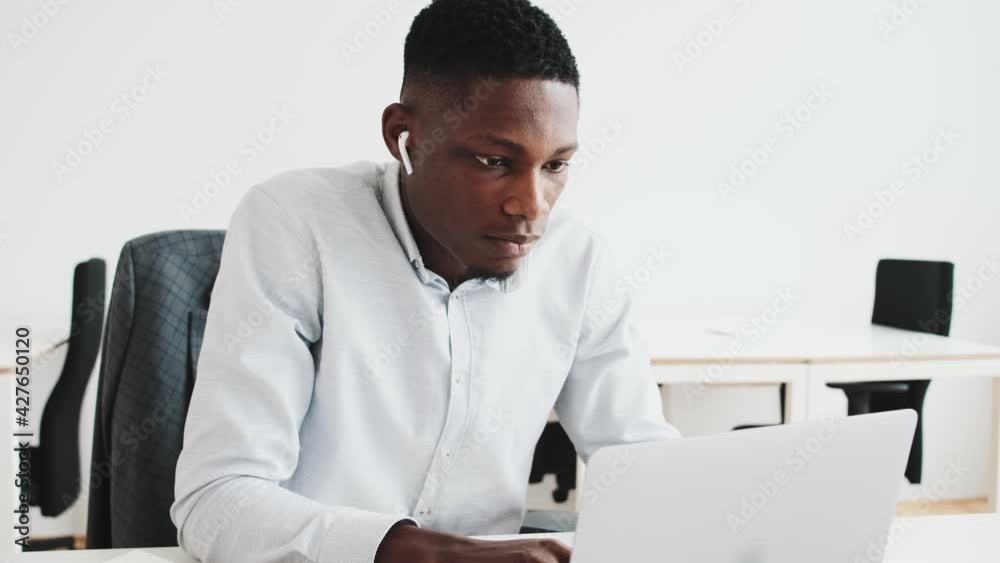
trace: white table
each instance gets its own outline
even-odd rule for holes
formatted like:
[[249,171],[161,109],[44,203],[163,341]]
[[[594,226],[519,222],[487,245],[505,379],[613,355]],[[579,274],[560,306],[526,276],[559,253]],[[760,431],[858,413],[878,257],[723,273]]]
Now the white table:
[[[775,325],[762,331],[707,329],[697,324],[645,323],[640,326],[649,347],[654,379],[664,385],[665,400],[671,392],[695,397],[709,385],[763,385],[786,384],[785,421],[791,423],[820,417],[817,407],[827,382],[870,381],[968,377],[993,377],[994,408],[989,458],[992,463],[988,494],[990,510],[996,512],[1000,478],[1000,347],[874,325],[853,329],[829,329]],[[584,483],[581,467],[577,483]]]
[[[885,563],[995,563],[1000,560],[1000,515],[929,516],[897,521],[898,528],[904,532],[887,551]],[[9,561],[29,563],[105,563],[113,561],[124,563],[196,563],[196,560],[186,555],[180,548],[172,548],[92,550],[14,554]],[[573,534],[532,535],[533,538],[550,537],[572,546]],[[493,536],[486,539],[514,539],[520,536]],[[670,560],[669,552],[665,551],[665,560]]]
[[992,467],[989,472],[988,494],[989,510],[997,513],[1000,490],[1000,348],[956,339],[874,326],[867,334],[850,331],[828,331],[815,335],[824,339],[825,345],[810,355],[806,411],[814,413],[827,383],[836,382],[935,379],[979,377],[992,378],[993,410],[988,458]]

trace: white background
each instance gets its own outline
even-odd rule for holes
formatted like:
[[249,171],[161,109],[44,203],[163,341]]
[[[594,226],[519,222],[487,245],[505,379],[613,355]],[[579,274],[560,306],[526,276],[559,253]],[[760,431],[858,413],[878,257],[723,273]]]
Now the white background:
[[[640,291],[640,317],[685,322],[744,322],[767,309],[778,291],[787,288],[799,296],[781,325],[860,326],[870,321],[875,264],[881,256],[955,261],[958,286],[977,275],[980,262],[1000,253],[1000,194],[996,173],[1000,57],[997,3],[989,0],[846,0],[820,3],[786,0],[647,2],[549,0],[539,4],[555,16],[575,50],[582,76],[581,143],[599,150],[577,171],[561,205],[580,212],[619,247],[623,274],[636,271],[654,246],[673,256]],[[0,317],[40,326],[67,325],[73,264],[95,255],[109,260],[109,287],[119,250],[125,240],[160,229],[224,228],[236,203],[253,183],[285,169],[390,159],[380,137],[381,110],[399,96],[403,43],[411,19],[426,2],[407,2],[382,25],[372,11],[389,14],[389,1],[344,2],[247,0],[229,11],[209,2],[69,2],[32,37],[13,46],[10,33],[24,35],[22,19],[42,10],[35,0],[0,4],[1,125],[0,176]],[[960,459],[973,470],[948,492],[951,497],[983,496],[986,488],[986,439],[991,406],[988,381],[934,381],[925,410],[925,481],[940,479],[949,462]],[[669,414],[686,434],[722,431],[737,423],[777,421],[777,399],[774,390],[737,389],[711,392],[693,403],[675,399]],[[954,318],[952,336],[1000,345],[1000,281],[987,281]],[[771,136],[781,148],[735,193],[724,199],[716,186]],[[903,171],[908,160],[932,144],[939,128],[951,128],[959,138],[916,182]],[[58,177],[52,166],[105,118],[115,127],[73,171]],[[850,240],[843,229],[898,178],[906,187],[863,234]],[[267,126],[273,111],[284,108],[296,117],[250,162],[238,151],[243,140]],[[812,87],[823,87],[833,95],[788,139],[775,129],[780,119],[808,101]],[[725,9],[732,10],[731,22],[681,69],[674,58]],[[181,211],[233,159],[242,171],[191,218]],[[168,74],[124,119],[114,102],[141,84],[149,66]],[[35,522],[33,533],[84,528],[85,499],[58,523]],[[904,4],[914,13],[886,37],[878,25]],[[82,424],[84,459],[89,458],[93,384]],[[366,25],[376,33],[349,59],[343,51]],[[611,119],[627,129],[606,146],[594,145]],[[41,395],[59,370],[50,369],[33,383]],[[844,399],[831,390],[828,409],[843,413]]]

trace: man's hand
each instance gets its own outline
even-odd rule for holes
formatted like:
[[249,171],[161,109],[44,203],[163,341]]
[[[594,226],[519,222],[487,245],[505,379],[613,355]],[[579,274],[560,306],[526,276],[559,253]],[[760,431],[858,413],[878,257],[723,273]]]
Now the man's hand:
[[568,547],[558,541],[547,539],[531,539],[503,541],[477,540],[455,535],[420,528],[410,525],[397,525],[386,535],[376,554],[375,563],[569,563],[571,551]]

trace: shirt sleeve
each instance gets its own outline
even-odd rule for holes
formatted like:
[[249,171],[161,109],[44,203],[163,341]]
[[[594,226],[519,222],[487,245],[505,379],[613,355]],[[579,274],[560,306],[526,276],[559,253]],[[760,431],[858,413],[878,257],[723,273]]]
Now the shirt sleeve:
[[610,445],[679,438],[679,432],[665,421],[659,391],[650,373],[650,359],[645,345],[632,318],[632,288],[616,280],[615,269],[606,245],[598,244],[597,256],[590,270],[588,291],[576,348],[569,374],[555,406],[557,416],[584,462],[598,449]]
[[230,223],[208,313],[206,328],[175,476],[175,499],[169,514],[178,531],[178,543],[185,551],[204,562],[281,562],[371,563],[383,538],[396,523],[417,524],[410,519],[343,506],[331,506],[309,499],[280,485],[294,473],[300,452],[299,431],[311,401],[315,372],[312,346],[321,336],[322,287],[321,262],[315,241],[262,189],[256,186],[241,200]]

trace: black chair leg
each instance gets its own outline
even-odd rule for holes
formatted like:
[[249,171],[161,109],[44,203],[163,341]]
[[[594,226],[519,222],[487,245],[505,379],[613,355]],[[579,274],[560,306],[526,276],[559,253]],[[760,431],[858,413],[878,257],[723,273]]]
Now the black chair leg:
[[560,504],[567,501],[569,496],[569,489],[562,487],[558,487],[552,491],[552,497],[555,502]]
[[871,413],[871,407],[872,393],[868,391],[854,391],[848,395],[848,416],[867,414]]
[[553,500],[558,503],[566,502],[570,491],[576,488],[575,455],[574,451],[574,464],[571,470],[564,470],[556,473],[556,481],[557,487],[552,494]]
[[930,384],[930,380],[914,380],[904,382],[909,386],[906,393],[889,392],[891,393],[879,392],[870,393],[870,412],[883,412],[904,409],[914,409],[917,414],[917,420],[905,473],[906,479],[913,484],[920,484],[922,477],[922,462],[923,458],[922,443],[922,412],[926,394]]
[[548,422],[536,446],[533,462],[529,475],[529,484],[535,484],[541,482],[546,474],[554,474],[556,478],[556,487],[552,493],[553,499],[559,503],[565,502],[568,498],[570,491],[576,487],[576,452],[571,440],[558,422]]
[[543,481],[545,469],[546,461],[544,450],[545,437],[543,435],[536,447],[529,475],[529,484],[536,484]]
[[780,416],[781,424],[786,424],[786,411],[785,407],[786,403],[786,393],[787,391],[785,382],[779,385],[779,397],[780,403],[779,407],[780,411]]
[[908,395],[909,403],[908,408],[913,408],[917,413],[917,421],[909,458],[906,470],[906,478],[910,483],[917,484],[921,483],[922,473],[922,461],[923,457],[922,446],[922,415],[924,402],[930,381],[928,380],[910,382],[912,387]]

